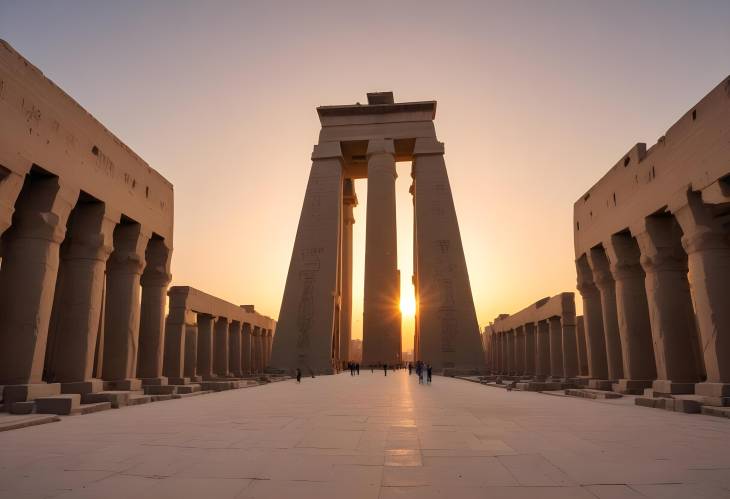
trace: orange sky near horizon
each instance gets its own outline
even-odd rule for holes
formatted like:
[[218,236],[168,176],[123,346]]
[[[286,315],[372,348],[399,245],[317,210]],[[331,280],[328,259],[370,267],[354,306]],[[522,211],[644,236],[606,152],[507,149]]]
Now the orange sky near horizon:
[[[190,285],[236,303],[254,303],[259,311],[275,318],[278,314],[310,165],[309,157],[319,129],[315,106],[364,102],[366,92],[393,90],[396,101],[437,100],[436,130],[446,147],[446,159],[480,327],[501,313],[513,313],[545,296],[575,289],[572,235],[572,204],[638,141],[652,145],[672,123],[730,73],[730,3],[723,1],[536,1],[256,2],[131,1],[127,2],[0,0],[0,35],[176,186],[173,285]],[[403,292],[409,292],[412,267],[410,164],[399,162],[397,186],[399,257]],[[360,204],[355,210],[353,332],[361,337],[366,184],[355,183]],[[404,350],[412,348],[412,319],[404,317]]]

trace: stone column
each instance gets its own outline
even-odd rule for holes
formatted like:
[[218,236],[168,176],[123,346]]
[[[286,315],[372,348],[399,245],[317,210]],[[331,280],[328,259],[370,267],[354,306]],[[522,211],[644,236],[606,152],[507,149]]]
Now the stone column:
[[608,377],[606,350],[600,293],[593,280],[593,275],[586,256],[584,255],[576,259],[577,279],[577,287],[583,300],[584,325],[586,340],[586,349],[589,377],[597,382],[604,381],[603,386],[599,383],[593,386],[609,389],[610,385],[606,381]]
[[140,279],[145,263],[145,252],[149,236],[138,223],[128,223],[117,225],[114,231],[114,249],[107,263],[107,283],[103,373],[103,378],[110,389],[121,390],[137,390],[141,388],[141,381],[136,378],[137,357],[139,339],[141,292]]
[[357,204],[357,198],[353,179],[345,179],[343,190],[343,229],[341,250],[342,254],[342,283],[341,306],[340,345],[340,361],[346,364],[350,360],[349,351],[351,339],[352,317],[352,290],[353,250],[352,242],[355,219],[353,215],[353,209]]
[[265,367],[268,367],[270,362],[272,343],[273,345],[273,331],[270,329],[268,329],[266,338],[267,342],[266,347],[266,360]]
[[148,242],[145,255],[146,265],[140,281],[142,289],[138,368],[138,377],[142,379],[143,385],[165,385],[169,381],[163,375],[163,361],[165,341],[164,336],[165,313],[167,298],[167,291],[171,278],[170,269],[171,251],[166,245],[165,241],[160,238],[154,237]]
[[584,318],[582,315],[576,317],[576,335],[579,371],[579,375],[582,377],[588,377],[589,373],[586,343],[586,337],[584,323]]
[[655,354],[657,378],[653,383],[653,392],[661,394],[685,394],[694,392],[694,383],[699,380],[699,370],[693,355],[695,348],[693,341],[696,334],[695,319],[687,277],[687,257],[681,246],[680,229],[673,217],[648,217],[641,223],[631,227],[631,231],[638,243],[641,253],[641,264],[645,273],[645,286]]
[[[175,303],[173,296],[170,296],[170,310],[166,320],[164,337],[165,345],[164,352],[163,373],[170,385],[184,385],[190,381],[190,376],[195,376],[195,365],[197,354],[196,350],[197,346],[190,345],[189,349],[185,346],[189,342],[197,343],[195,338],[188,338],[188,334],[197,334],[196,331],[189,332],[189,328],[195,328],[195,314],[190,310],[186,308],[185,303]],[[189,359],[185,358],[188,351],[194,356]],[[186,366],[192,366],[192,372],[186,372]]]
[[242,358],[241,362],[244,375],[249,375],[253,372],[252,363],[252,329],[251,324],[244,322],[242,328]]
[[650,388],[656,376],[656,372],[645,286],[645,275],[640,264],[640,251],[635,239],[629,234],[620,233],[613,236],[604,245],[611,265],[610,267],[615,283],[616,301],[618,324],[622,347],[624,377],[614,385],[614,391],[630,394],[643,394],[645,388]]
[[623,377],[623,371],[621,345],[616,307],[616,296],[615,283],[610,270],[610,266],[603,247],[591,248],[588,257],[588,261],[594,276],[594,280],[600,292],[607,361],[608,375],[609,381],[613,382]]
[[363,322],[363,364],[368,365],[383,363],[394,365],[399,359],[397,344],[401,331],[399,308],[400,283],[398,278],[395,181],[397,176],[395,166],[394,145],[392,140],[372,139],[368,145],[368,181],[366,231],[365,276]]
[[510,376],[515,375],[515,368],[514,345],[514,334],[512,330],[504,332],[505,338],[506,368],[506,374]]
[[273,346],[271,366],[292,373],[298,366],[304,372],[333,373],[332,357],[336,296],[338,284],[338,258],[342,216],[343,158],[339,141],[322,143],[316,146],[311,157],[313,161],[298,227]]
[[537,380],[545,380],[549,376],[551,371],[550,362],[550,338],[548,321],[544,320],[535,324],[536,346],[536,366],[535,371]]
[[229,364],[232,375],[236,377],[242,377],[243,375],[241,360],[242,360],[241,325],[240,321],[234,321],[230,323],[229,332]]
[[536,373],[536,336],[534,323],[528,323],[523,326],[525,338],[525,374],[529,376],[534,376]]
[[498,347],[497,355],[498,355],[499,374],[507,374],[506,367],[505,342],[504,332],[497,333]]
[[[42,381],[47,336],[59,263],[59,247],[64,238],[69,214],[78,197],[78,192],[67,187],[56,177],[44,177],[28,175],[16,203],[12,226],[3,234],[2,263],[0,270],[0,385],[6,385],[3,394],[5,403],[29,399],[58,392],[60,388],[58,384],[46,385]],[[7,385],[24,385],[11,388]]]
[[261,359],[260,351],[261,343],[260,341],[261,337],[261,330],[260,326],[253,325],[251,342],[252,362],[252,369],[253,373],[258,374],[260,373]]
[[184,373],[184,377],[194,382],[198,382],[202,381],[202,377],[198,372],[198,356],[198,323],[197,325],[198,315],[193,313],[192,323],[186,324],[185,331],[185,352]]
[[479,371],[484,368],[479,343],[479,330],[457,217],[444,158],[444,146],[434,138],[417,138],[413,154],[416,235],[418,300],[419,336],[421,355],[424,360],[430,361],[436,370],[454,368],[461,370]]
[[694,304],[707,377],[706,381],[695,386],[695,393],[705,397],[705,403],[716,405],[730,405],[730,234],[713,212],[713,206],[703,203],[700,193],[690,192],[681,196],[670,206],[683,232],[682,245],[688,256],[689,282]]
[[562,345],[562,360],[564,375],[567,380],[577,377],[579,373],[577,352],[576,335],[576,328],[574,316],[570,318],[566,317],[561,317]]
[[218,317],[215,322],[214,327],[214,374],[219,377],[230,377],[229,362],[229,333],[230,319],[223,317]]
[[94,359],[103,305],[106,264],[113,248],[113,231],[120,218],[120,213],[112,213],[100,202],[79,202],[71,214],[68,231],[61,253],[62,278],[57,283],[46,361],[46,378],[61,383],[63,393],[88,393],[103,390],[103,381],[93,378]]
[[550,375],[553,380],[566,378],[565,377],[563,366],[562,326],[560,317],[552,317],[547,320],[549,327],[550,355]]
[[525,371],[525,341],[524,332],[521,326],[514,329],[515,345],[515,371],[517,376],[523,376]]
[[204,380],[209,380],[214,379],[213,367],[214,337],[213,329],[214,317],[207,314],[197,313],[197,320],[198,329],[197,342],[197,375]]

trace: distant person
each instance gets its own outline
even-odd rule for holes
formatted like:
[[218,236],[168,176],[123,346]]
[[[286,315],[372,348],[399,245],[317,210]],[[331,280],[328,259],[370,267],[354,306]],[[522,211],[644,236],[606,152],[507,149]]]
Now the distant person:
[[408,366],[409,376],[412,375],[412,367],[413,367],[411,363],[409,361]]
[[423,370],[422,365],[418,364],[416,368],[418,379],[419,384],[423,384]]
[[430,384],[431,384],[432,378],[432,366],[429,364],[427,367],[427,383]]
[[388,365],[386,362],[383,366],[384,370],[384,375],[387,376],[388,366]]
[[298,367],[296,370],[296,377],[297,383],[301,383],[302,372],[301,371]]
[[354,363],[349,363],[348,366],[352,377],[353,375],[354,377]]
[[360,374],[360,365],[361,364],[357,363],[355,365],[356,374],[359,376]]

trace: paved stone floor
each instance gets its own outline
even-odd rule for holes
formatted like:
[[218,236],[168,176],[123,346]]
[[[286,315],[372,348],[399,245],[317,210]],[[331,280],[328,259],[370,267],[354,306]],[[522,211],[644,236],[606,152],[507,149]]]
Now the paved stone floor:
[[421,386],[405,373],[363,373],[358,379],[347,374],[303,380],[301,385],[288,381],[252,388],[65,418],[61,422],[0,433],[0,498],[82,497],[87,498],[343,498],[347,499],[434,498],[545,498],[549,499],[700,498],[730,497],[730,420],[632,406],[631,400],[597,401],[525,392],[509,392],[464,381],[435,377],[432,386]]

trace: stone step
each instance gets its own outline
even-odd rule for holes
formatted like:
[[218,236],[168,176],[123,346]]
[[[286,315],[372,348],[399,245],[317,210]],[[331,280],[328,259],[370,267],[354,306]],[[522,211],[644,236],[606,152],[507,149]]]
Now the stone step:
[[44,424],[61,421],[61,417],[54,415],[22,415],[0,414],[0,432]]
[[560,382],[548,381],[529,381],[527,382],[520,382],[516,383],[515,388],[519,390],[526,391],[533,391],[537,392],[546,391],[555,391],[559,390],[571,385],[564,383]]
[[201,384],[188,384],[186,385],[177,385],[176,388],[175,394],[189,394],[201,391]]
[[699,401],[693,398],[679,398],[657,397],[652,398],[648,397],[638,397],[634,400],[636,405],[661,409],[678,412],[689,413],[701,413],[702,407]]
[[163,401],[172,400],[174,394],[162,394],[160,395],[149,395],[150,398],[151,396],[151,402],[156,402]]
[[624,396],[622,394],[600,390],[586,389],[566,389],[565,392],[566,395],[584,398],[595,399],[614,399],[621,398]]
[[82,403],[87,404],[105,402],[109,402],[112,408],[119,408],[128,405],[129,398],[132,394],[132,392],[126,391],[117,391],[109,390],[105,391],[86,394],[82,395]]
[[144,388],[144,395],[171,395],[177,392],[177,385],[145,385]]
[[144,404],[152,402],[152,396],[140,394],[131,394],[128,399],[127,405],[131,406]]
[[80,415],[89,414],[106,410],[110,410],[112,408],[110,402],[96,402],[98,403],[81,404],[77,407],[73,409],[71,415]]
[[201,386],[202,390],[217,391],[215,392],[234,389],[240,387],[240,381],[202,381]]
[[27,415],[33,413],[35,408],[35,404],[32,400],[30,401],[25,401],[13,402],[9,404],[8,409],[8,413],[15,415]]
[[702,406],[701,411],[702,414],[720,417],[730,418],[730,407],[706,406]]
[[35,403],[36,407],[35,409],[36,413],[41,414],[71,415],[81,404],[81,395],[77,394],[62,394],[52,396],[35,398]]
[[215,393],[212,391],[199,391],[201,390],[193,392],[187,393],[181,393],[173,394],[172,397],[174,399],[188,398],[190,397],[208,394],[211,393]]

